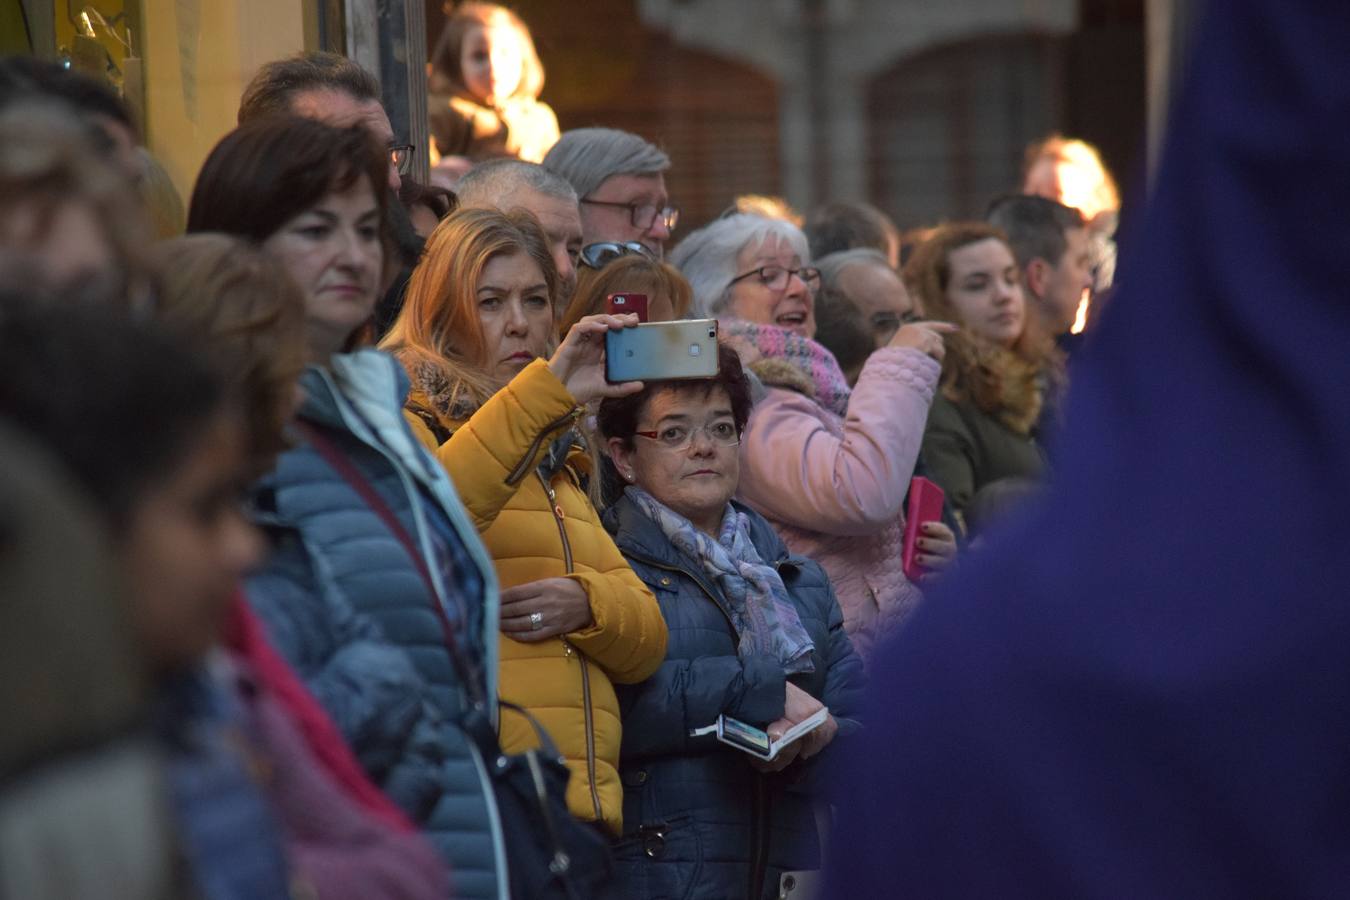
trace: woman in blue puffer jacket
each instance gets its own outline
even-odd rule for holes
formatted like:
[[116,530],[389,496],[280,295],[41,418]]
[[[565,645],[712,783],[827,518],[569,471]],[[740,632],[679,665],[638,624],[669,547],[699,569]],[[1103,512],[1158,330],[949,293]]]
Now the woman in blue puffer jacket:
[[293,445],[253,490],[255,517],[272,541],[267,561],[246,583],[247,598],[267,626],[268,636],[329,714],[369,775],[413,820],[451,866],[455,897],[491,900],[508,897],[506,850],[485,763],[461,725],[469,715],[495,717],[498,612],[494,568],[443,469],[414,439],[401,413],[409,385],[401,366],[381,351],[358,348],[386,276],[386,152],[361,128],[336,128],[310,120],[274,118],[243,126],[225,137],[210,154],[196,184],[189,211],[189,231],[220,231],[249,239],[279,261],[304,294],[309,365],[300,379],[303,397],[291,429]]
[[[717,378],[700,381],[648,382],[641,394],[602,403],[597,422],[614,465],[629,487],[604,517],[618,547],[657,598],[670,631],[666,658],[656,675],[641,684],[618,686],[624,728],[620,767],[624,788],[624,837],[618,845],[613,897],[776,898],[788,874],[820,867],[820,852],[814,810],[838,743],[859,729],[855,717],[862,686],[862,666],[844,629],[842,613],[825,572],[811,560],[790,554],[767,521],[732,499],[739,475],[738,443],[750,409],[749,388],[735,352],[722,347]],[[767,763],[709,737],[690,735],[726,715],[779,735],[825,707],[827,721]]]

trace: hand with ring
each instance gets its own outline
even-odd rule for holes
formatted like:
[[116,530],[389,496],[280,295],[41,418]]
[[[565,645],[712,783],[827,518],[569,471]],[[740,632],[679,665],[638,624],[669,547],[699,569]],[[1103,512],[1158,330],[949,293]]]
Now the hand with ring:
[[515,640],[532,643],[567,634],[590,626],[593,621],[588,597],[582,584],[578,580],[567,578],[548,578],[504,589],[501,593],[500,628],[505,635]]

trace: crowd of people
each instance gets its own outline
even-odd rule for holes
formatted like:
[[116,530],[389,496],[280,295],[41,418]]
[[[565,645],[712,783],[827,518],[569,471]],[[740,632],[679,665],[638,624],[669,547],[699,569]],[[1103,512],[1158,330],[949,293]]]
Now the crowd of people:
[[[599,127],[563,131],[539,96],[544,72],[521,19],[494,4],[462,3],[433,55],[430,148],[397,139],[373,76],[342,56],[312,52],[263,65],[241,96],[238,127],[219,140],[194,180],[182,235],[166,236],[145,185],[153,163],[119,97],[94,79],[36,59],[0,59],[0,401],[3,690],[11,717],[0,755],[0,895],[32,897],[752,897],[794,896],[820,866],[840,754],[863,728],[862,688],[882,643],[922,605],[927,590],[1038,488],[1069,385],[1074,320],[1109,287],[1114,209],[1066,205],[1058,167],[1081,164],[1081,143],[1054,138],[1031,149],[1021,192],[994,199],[986,219],[905,233],[867,203],[829,203],[802,217],[777,198],[731,197],[725,215],[684,234],[664,176],[680,163],[640,135]],[[606,334],[639,324],[606,308],[612,293],[645,294],[647,321],[718,320],[715,376],[611,384],[605,374]],[[822,715],[824,722],[768,760],[748,755],[705,731],[723,719],[744,722],[773,738]],[[918,526],[916,571],[902,565],[911,482],[921,475],[944,490],[943,515]],[[413,183],[409,159],[430,150],[437,184]]]

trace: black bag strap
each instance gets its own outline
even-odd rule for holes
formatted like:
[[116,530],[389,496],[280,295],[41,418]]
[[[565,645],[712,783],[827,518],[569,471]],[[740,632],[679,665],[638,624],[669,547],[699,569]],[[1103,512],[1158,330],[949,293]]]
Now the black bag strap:
[[469,674],[469,668],[461,658],[455,638],[454,628],[442,606],[442,600],[423,555],[417,547],[414,540],[385,500],[378,493],[370,482],[322,430],[308,422],[296,418],[294,423],[324,459],[353,489],[379,518],[403,548],[426,586],[434,610],[442,629],[446,645],[458,678],[469,691],[477,688]]

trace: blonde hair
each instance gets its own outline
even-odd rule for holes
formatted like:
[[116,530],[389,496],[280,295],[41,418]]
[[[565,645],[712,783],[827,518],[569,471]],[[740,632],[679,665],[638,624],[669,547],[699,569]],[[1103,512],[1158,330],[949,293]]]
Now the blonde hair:
[[564,334],[583,317],[604,312],[605,299],[610,293],[625,292],[646,294],[649,298],[664,297],[670,300],[674,319],[681,319],[687,314],[692,304],[692,290],[687,280],[672,265],[638,254],[633,254],[616,259],[598,270],[582,267],[576,290],[560,322],[559,332]]
[[[944,396],[956,403],[970,402],[1020,434],[1028,433],[1039,417],[1043,399],[1038,378],[1056,359],[1053,343],[1036,339],[1025,327],[1012,348],[1002,347],[964,327],[957,333],[948,337],[941,384]],[[987,240],[997,240],[1008,246],[1007,238],[1001,230],[983,222],[960,222],[940,225],[916,249],[904,269],[904,279],[911,292],[917,296],[927,317],[962,324],[960,315],[947,297],[951,274],[950,255],[958,249]]]
[[199,348],[212,360],[243,406],[250,440],[250,455],[259,474],[271,468],[275,455],[288,447],[282,431],[294,408],[296,383],[305,365],[305,299],[282,265],[249,241],[218,233],[200,233],[163,242],[154,249],[158,281],[157,318],[173,333]]
[[1067,138],[1059,134],[1052,134],[1045,139],[1030,146],[1027,150],[1024,163],[1024,193],[1040,193],[1032,183],[1035,167],[1042,160],[1068,164],[1077,175],[1068,185],[1061,174],[1059,195],[1051,198],[1063,204],[1080,210],[1086,220],[1090,221],[1103,212],[1117,212],[1120,207],[1119,192],[1114,179],[1105,166],[1096,147],[1082,140]]
[[463,2],[452,9],[448,2],[445,7],[449,17],[433,51],[430,60],[436,83],[432,85],[433,90],[442,91],[448,87],[451,92],[469,93],[461,69],[463,45],[473,27],[487,28],[504,23],[515,29],[522,45],[522,69],[520,81],[511,97],[537,100],[544,86],[544,71],[528,27],[516,13],[504,6],[487,2]]
[[488,371],[487,349],[478,311],[477,286],[489,261],[498,256],[525,253],[539,266],[545,280],[550,306],[556,303],[559,280],[542,227],[530,212],[520,209],[509,212],[476,208],[456,210],[442,221],[428,239],[421,261],[411,275],[400,314],[379,346],[394,353],[416,383],[425,383],[431,376],[450,385],[452,406],[470,413],[502,387]]

